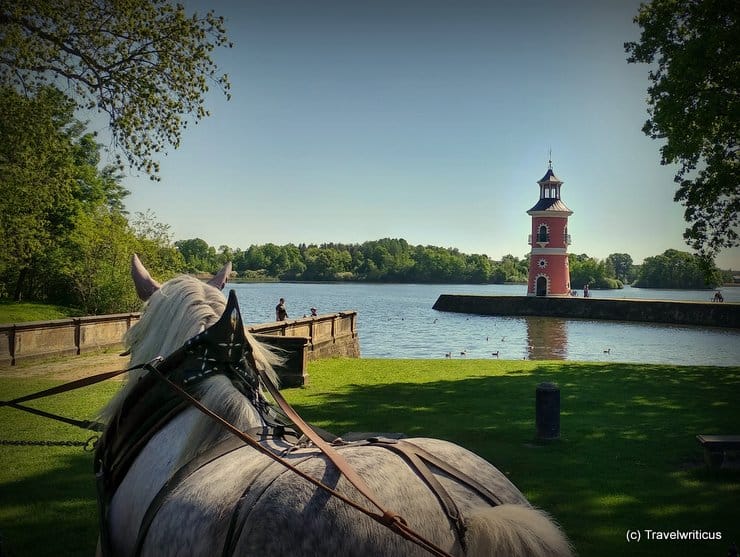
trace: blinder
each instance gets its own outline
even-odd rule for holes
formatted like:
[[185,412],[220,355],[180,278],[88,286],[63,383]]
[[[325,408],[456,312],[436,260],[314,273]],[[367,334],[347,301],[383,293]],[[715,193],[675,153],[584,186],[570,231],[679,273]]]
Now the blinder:
[[[166,358],[159,367],[172,381],[185,387],[190,387],[211,376],[220,373],[227,375],[242,392],[254,402],[253,393],[259,389],[259,380],[256,373],[256,363],[254,359],[253,350],[244,332],[244,326],[235,292],[231,290],[223,313],[219,320],[204,331],[188,340],[181,349],[185,352],[181,361],[170,362],[170,357]],[[168,372],[166,365],[174,368]]]

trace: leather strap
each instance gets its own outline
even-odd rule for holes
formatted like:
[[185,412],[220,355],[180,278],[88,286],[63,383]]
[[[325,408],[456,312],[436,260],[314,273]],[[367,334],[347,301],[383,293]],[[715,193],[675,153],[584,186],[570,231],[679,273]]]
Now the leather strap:
[[84,429],[96,431],[103,431],[106,425],[100,422],[84,420],[78,420],[58,415],[22,405],[19,403],[56,395],[99,383],[106,380],[123,374],[144,366],[134,366],[129,368],[102,373],[69,382],[41,391],[27,395],[8,401],[0,401],[0,407],[7,406],[16,409],[65,423]]
[[368,443],[381,445],[406,456],[411,455],[430,464],[446,473],[452,478],[462,483],[475,492],[492,506],[498,506],[504,503],[499,497],[485,486],[470,476],[451,466],[432,453],[421,447],[405,439],[393,440],[382,438],[370,438]]
[[367,438],[368,445],[382,447],[402,456],[409,465],[423,480],[437,498],[441,506],[457,531],[461,546],[465,549],[465,536],[466,528],[458,507],[448,492],[428,467],[428,463],[444,472],[453,479],[465,485],[477,493],[490,504],[497,506],[503,503],[500,498],[476,480],[459,470],[451,466],[433,454],[410,441],[380,438]]
[[265,373],[258,370],[259,377],[265,385],[268,391],[283,412],[310,441],[325,454],[354,487],[383,514],[384,518],[392,521],[399,520],[404,521],[401,517],[384,509],[376,499],[370,488],[345,459],[332,445],[328,443],[311,428],[290,405]]
[[[322,439],[299,416],[295,426],[311,440],[318,439],[316,446],[321,450],[329,446],[329,452],[325,453],[355,487],[361,493],[378,508],[380,512],[374,512],[358,504],[339,492],[304,472],[263,446],[247,434],[241,431],[220,416],[204,406],[196,399],[178,385],[172,382],[168,376],[152,364],[147,364],[146,368],[163,381],[180,396],[194,407],[252,447],[281,464],[305,480],[387,527],[401,536],[427,550],[430,554],[440,557],[452,557],[450,554],[410,528],[401,516],[385,509],[376,502],[368,486],[341,456],[335,461],[331,456],[339,453]],[[263,371],[256,371],[271,394],[277,393],[276,401],[289,418],[297,415]],[[250,356],[250,365],[254,365],[253,369],[259,370]],[[358,477],[361,488],[351,480]],[[342,462],[341,466],[337,462]]]
[[304,435],[316,445],[359,492],[383,514],[376,514],[363,510],[368,515],[400,535],[422,547],[434,555],[450,557],[449,553],[434,544],[413,530],[401,516],[394,512],[386,509],[377,501],[371,489],[346,460],[336,449],[321,438],[297,413],[284,398],[267,374],[260,370],[253,361],[250,363],[273,398],[280,408]]
[[95,384],[133,370],[144,366],[135,366],[129,368],[107,372],[83,378],[69,382],[41,391],[14,399],[10,401],[0,401],[0,407],[5,406],[12,406],[24,402],[58,394]]
[[174,473],[163,485],[148,507],[139,528],[134,554],[138,557],[141,553],[149,528],[157,513],[166,499],[179,484],[199,469],[225,455],[245,446],[244,442],[236,437],[231,436],[227,439],[193,458]]

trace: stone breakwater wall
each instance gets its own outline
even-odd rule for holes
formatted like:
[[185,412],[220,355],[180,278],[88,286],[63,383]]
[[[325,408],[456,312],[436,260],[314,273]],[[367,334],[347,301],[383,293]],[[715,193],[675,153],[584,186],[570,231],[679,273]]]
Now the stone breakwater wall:
[[[0,324],[0,366],[15,365],[18,361],[52,356],[77,355],[97,349],[120,346],[125,333],[141,316],[137,313],[130,313],[12,324]],[[357,332],[357,312],[349,311],[278,322],[253,325],[246,327],[259,340],[279,349],[285,361],[279,372],[283,386],[303,385],[307,380],[306,363],[312,360],[337,356],[348,357],[360,357],[359,336]]]
[[550,298],[546,297],[461,295],[441,294],[432,308],[442,311],[487,315],[518,316],[548,316],[552,317],[631,321],[733,328],[740,328],[740,304],[704,302],[630,299],[566,298]]

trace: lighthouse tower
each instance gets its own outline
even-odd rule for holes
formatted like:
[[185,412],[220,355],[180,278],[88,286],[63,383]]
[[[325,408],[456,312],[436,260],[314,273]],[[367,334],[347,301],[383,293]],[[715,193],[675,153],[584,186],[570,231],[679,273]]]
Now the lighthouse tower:
[[538,182],[540,189],[539,202],[526,212],[532,217],[532,225],[529,243],[531,247],[527,296],[569,297],[571,290],[568,257],[568,247],[571,243],[568,231],[568,217],[573,213],[563,202],[560,197],[562,182],[555,175],[552,169],[552,161],[549,161],[548,169],[544,177]]

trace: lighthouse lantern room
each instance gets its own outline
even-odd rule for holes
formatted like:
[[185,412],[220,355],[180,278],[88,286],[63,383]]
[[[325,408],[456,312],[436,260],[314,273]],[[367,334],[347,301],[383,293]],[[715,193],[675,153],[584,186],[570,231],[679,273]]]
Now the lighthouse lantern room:
[[568,217],[573,213],[563,202],[560,197],[563,182],[556,177],[552,169],[552,161],[549,161],[548,169],[544,177],[538,182],[540,189],[539,202],[526,212],[532,217],[532,225],[529,243],[531,247],[527,296],[568,297],[571,293],[568,255],[568,247],[571,243],[568,231]]

